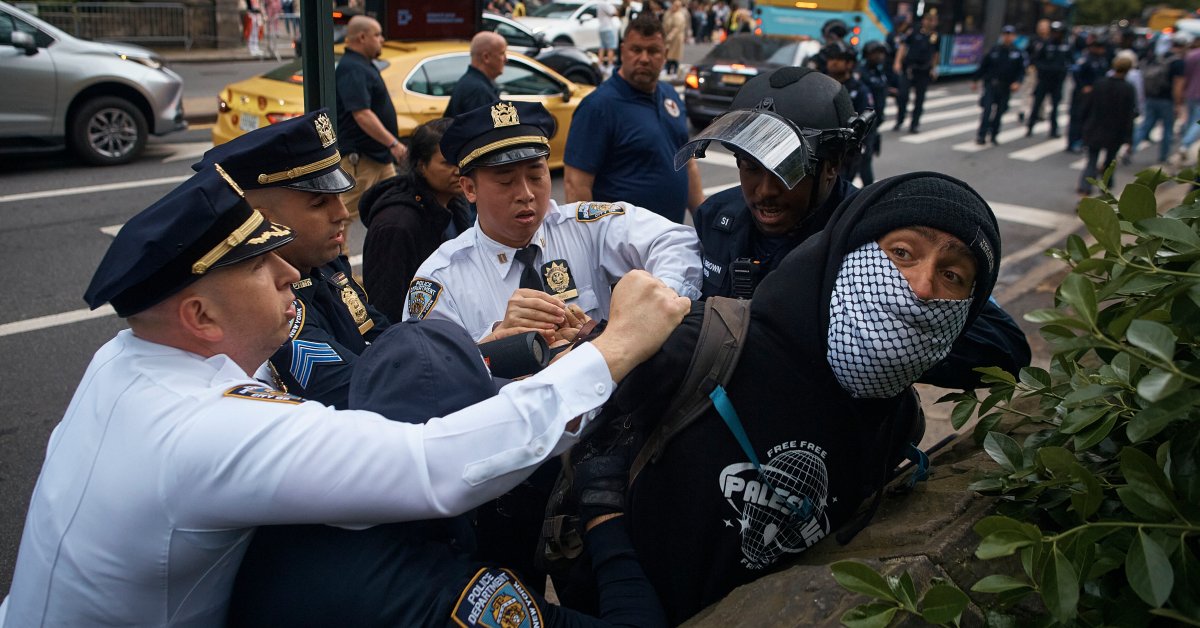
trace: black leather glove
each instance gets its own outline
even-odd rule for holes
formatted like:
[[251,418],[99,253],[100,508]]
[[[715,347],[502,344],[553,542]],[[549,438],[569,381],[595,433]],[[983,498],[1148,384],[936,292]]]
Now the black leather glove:
[[589,521],[600,516],[624,511],[629,469],[641,440],[635,432],[621,429],[609,443],[597,442],[603,439],[594,438],[581,445],[580,454],[572,465],[573,477],[571,489],[572,496],[578,505],[579,523],[582,531]]

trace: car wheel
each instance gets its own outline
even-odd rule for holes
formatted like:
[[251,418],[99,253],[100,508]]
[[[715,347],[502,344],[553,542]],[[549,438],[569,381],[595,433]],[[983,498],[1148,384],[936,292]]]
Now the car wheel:
[[552,40],[552,45],[563,47],[567,47],[574,46],[574,42],[571,38],[565,35],[560,35]]
[[573,83],[585,85],[596,85],[597,81],[592,72],[590,72],[582,68],[575,68],[566,73],[565,77]]
[[148,125],[141,111],[133,104],[121,97],[103,96],[88,101],[79,108],[70,124],[70,142],[73,149],[84,161],[94,165],[114,165],[126,163],[140,155],[148,139]]

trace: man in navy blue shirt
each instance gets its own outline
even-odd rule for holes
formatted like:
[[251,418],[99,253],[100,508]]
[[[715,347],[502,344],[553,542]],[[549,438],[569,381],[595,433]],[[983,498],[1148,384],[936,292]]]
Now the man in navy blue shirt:
[[470,47],[470,65],[455,87],[444,116],[450,118],[480,107],[493,105],[500,100],[500,90],[493,81],[503,73],[507,59],[507,43],[500,35],[489,31],[483,31],[473,36]]
[[647,208],[676,222],[683,222],[685,209],[694,209],[704,200],[698,167],[691,161],[683,172],[674,169],[674,153],[688,141],[687,118],[683,101],[671,86],[658,80],[666,58],[665,36],[660,22],[647,14],[631,21],[620,46],[621,64],[617,72],[581,102],[573,117],[564,154],[564,179],[567,202],[591,200],[608,202],[623,201]]
[[379,71],[372,62],[382,52],[383,38],[380,23],[375,19],[365,16],[355,16],[348,22],[345,43],[345,51],[335,70],[339,139],[338,146],[342,156],[341,167],[351,175],[357,183],[355,187],[342,195],[342,200],[352,218],[357,216],[359,199],[364,191],[379,181],[396,175],[394,164],[404,159],[407,149],[398,139],[397,118],[391,99]]

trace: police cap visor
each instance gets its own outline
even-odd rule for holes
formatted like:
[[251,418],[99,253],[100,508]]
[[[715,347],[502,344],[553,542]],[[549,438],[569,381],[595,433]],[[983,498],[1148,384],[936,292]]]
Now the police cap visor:
[[815,150],[811,138],[791,122],[774,112],[754,110],[734,110],[719,117],[676,152],[674,160],[676,170],[682,168],[690,159],[702,157],[709,144],[714,141],[730,146],[752,157],[782,181],[788,189],[794,188],[802,179],[815,171]]

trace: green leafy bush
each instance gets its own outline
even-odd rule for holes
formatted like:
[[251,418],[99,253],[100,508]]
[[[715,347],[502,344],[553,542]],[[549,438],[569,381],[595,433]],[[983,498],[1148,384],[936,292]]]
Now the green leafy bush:
[[[1070,267],[1056,293],[1055,308],[1030,312],[1025,318],[1038,324],[1053,353],[1049,369],[1026,367],[1016,378],[998,369],[984,369],[987,394],[957,393],[941,399],[955,403],[951,421],[960,429],[974,414],[981,417],[973,435],[1000,468],[972,484],[971,489],[1000,496],[996,515],[980,520],[974,528],[982,539],[974,555],[981,560],[1019,560],[1020,571],[997,564],[993,574],[970,587],[988,610],[989,623],[1005,623],[1017,602],[1041,599],[1051,624],[1097,626],[1144,626],[1154,623],[1200,626],[1200,388],[1200,205],[1194,191],[1177,207],[1159,212],[1154,190],[1170,179],[1157,170],[1144,172],[1116,198],[1109,193],[1082,200],[1077,211],[1095,243],[1071,235],[1064,249],[1049,252]],[[1181,173],[1179,182],[1191,181],[1195,171]]]

